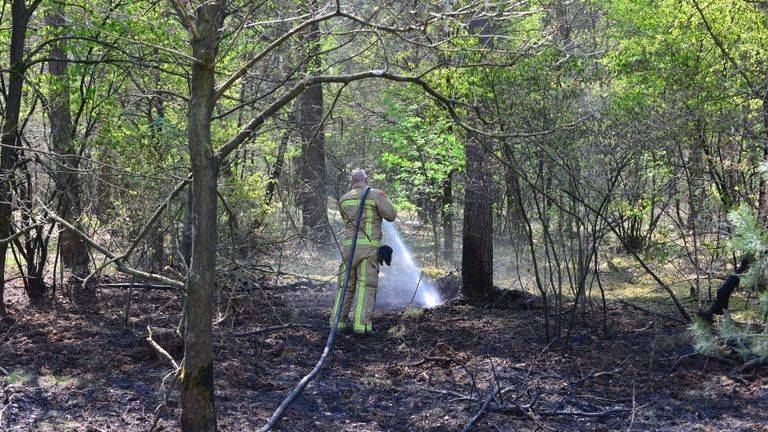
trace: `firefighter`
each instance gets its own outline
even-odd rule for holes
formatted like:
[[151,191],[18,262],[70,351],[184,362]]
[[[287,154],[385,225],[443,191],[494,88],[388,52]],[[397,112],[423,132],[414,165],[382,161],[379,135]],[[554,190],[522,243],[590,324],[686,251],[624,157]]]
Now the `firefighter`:
[[[359,228],[347,289],[343,300],[341,296],[341,291],[354,233],[361,198],[368,183],[368,176],[364,170],[356,169],[351,172],[352,190],[342,196],[339,205],[341,216],[345,224],[342,259],[339,271],[338,283],[339,287],[330,321],[332,326],[340,302],[342,302],[341,315],[338,325],[338,330],[351,330],[358,335],[374,335],[372,319],[378,281],[379,263],[377,259],[382,235],[382,219],[392,222],[396,219],[396,210],[382,191],[371,188],[367,194]],[[354,320],[351,324],[348,320],[350,309],[355,302]]]

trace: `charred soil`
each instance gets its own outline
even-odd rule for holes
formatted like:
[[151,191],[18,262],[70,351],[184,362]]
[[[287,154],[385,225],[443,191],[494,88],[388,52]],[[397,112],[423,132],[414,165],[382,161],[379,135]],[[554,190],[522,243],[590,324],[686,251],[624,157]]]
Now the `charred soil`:
[[[472,431],[562,430],[768,431],[768,373],[764,368],[738,375],[731,374],[734,366],[693,353],[685,326],[618,305],[608,305],[609,338],[602,337],[598,307],[577,318],[568,347],[543,344],[543,316],[535,298],[517,293],[482,305],[456,300],[432,309],[383,310],[376,313],[377,336],[361,338],[344,334],[337,337],[330,362],[290,408],[275,430],[286,431],[458,431],[474,420]],[[31,307],[23,300],[20,288],[9,287],[11,319],[0,322],[0,431],[148,431],[161,401],[160,380],[171,370],[167,360],[159,359],[145,341],[147,326],[170,328],[176,327],[182,298],[175,292],[137,289],[99,289],[88,307],[62,300]],[[215,326],[216,400],[220,431],[251,431],[260,428],[289,391],[314,366],[328,337],[327,319],[336,289],[331,285],[290,284],[272,288],[245,282],[217,297],[220,315]],[[173,391],[158,424],[158,430],[178,430],[178,394]]]

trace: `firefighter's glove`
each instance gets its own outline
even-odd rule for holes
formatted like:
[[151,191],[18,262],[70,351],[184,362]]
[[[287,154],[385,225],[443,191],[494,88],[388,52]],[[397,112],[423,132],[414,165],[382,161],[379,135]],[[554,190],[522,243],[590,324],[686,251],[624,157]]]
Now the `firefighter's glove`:
[[386,245],[382,245],[378,250],[378,262],[380,266],[382,263],[386,263],[386,265],[391,266],[391,262],[392,258],[393,250],[390,246]]

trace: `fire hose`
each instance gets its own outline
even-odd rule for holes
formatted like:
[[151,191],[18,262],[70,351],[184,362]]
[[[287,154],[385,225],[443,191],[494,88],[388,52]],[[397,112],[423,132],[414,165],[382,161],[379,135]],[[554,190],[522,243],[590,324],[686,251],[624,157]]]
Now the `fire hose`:
[[362,195],[355,224],[355,228],[345,270],[343,282],[339,296],[340,300],[334,313],[334,320],[323,352],[319,360],[311,372],[301,379],[294,389],[291,392],[282,402],[265,425],[258,432],[264,432],[268,431],[275,426],[293,400],[301,393],[306,386],[319,372],[329,357],[338,326],[343,300],[347,289],[354,257],[360,224],[362,219],[362,214],[365,207],[365,200],[371,187],[366,187]]

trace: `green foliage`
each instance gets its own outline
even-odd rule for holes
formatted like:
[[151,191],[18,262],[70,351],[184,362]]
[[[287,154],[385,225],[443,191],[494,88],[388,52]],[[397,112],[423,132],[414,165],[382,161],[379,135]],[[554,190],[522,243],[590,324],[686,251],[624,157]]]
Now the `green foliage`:
[[707,355],[712,355],[719,354],[720,343],[717,337],[712,333],[710,324],[704,320],[697,317],[689,327],[689,331],[692,337],[694,348],[697,352]]
[[760,291],[765,290],[765,284],[768,274],[768,232],[760,224],[754,211],[746,205],[742,205],[728,215],[733,228],[732,237],[732,248],[745,254],[753,257],[754,261],[747,272],[741,278],[742,286]]
[[746,255],[753,257],[753,261],[747,273],[741,276],[741,285],[759,292],[759,303],[762,321],[758,327],[737,325],[734,321],[727,317],[721,321],[714,332],[708,323],[698,318],[689,329],[694,341],[694,347],[700,352],[706,354],[713,354],[720,351],[732,350],[744,360],[748,360],[755,357],[762,357],[768,354],[768,290],[766,286],[768,271],[768,230],[759,224],[754,211],[745,204],[729,213],[729,219],[733,227],[732,240],[732,248]]
[[32,384],[39,376],[33,371],[27,371],[19,369],[13,369],[7,377],[3,378],[7,384],[16,385],[27,386]]
[[[696,92],[689,92],[690,102],[716,105],[722,101],[711,97],[728,90],[723,85],[723,74],[727,75],[726,85],[736,87],[745,85],[736,70],[726,65],[703,21],[691,2],[679,2],[671,0],[609,1],[606,10],[608,17],[614,24],[611,31],[620,47],[605,57],[604,64],[617,74],[619,88],[627,107],[661,102],[666,94],[664,90],[673,87],[679,88],[695,83]],[[754,61],[759,61],[761,48],[767,41],[765,14],[757,6],[737,0],[718,0],[705,4],[704,13],[713,32],[742,64],[745,70],[751,70]],[[734,31],[733,23],[739,23],[738,31]]]
[[414,202],[419,198],[426,196],[433,200],[442,193],[443,182],[455,172],[461,172],[464,168],[464,147],[453,132],[453,123],[441,115],[430,118],[428,111],[417,114],[419,106],[415,105],[404,107],[391,99],[386,115],[391,121],[376,130],[375,134],[381,140],[383,147],[389,149],[381,154],[380,161],[394,179],[393,185],[398,193],[399,203]]

